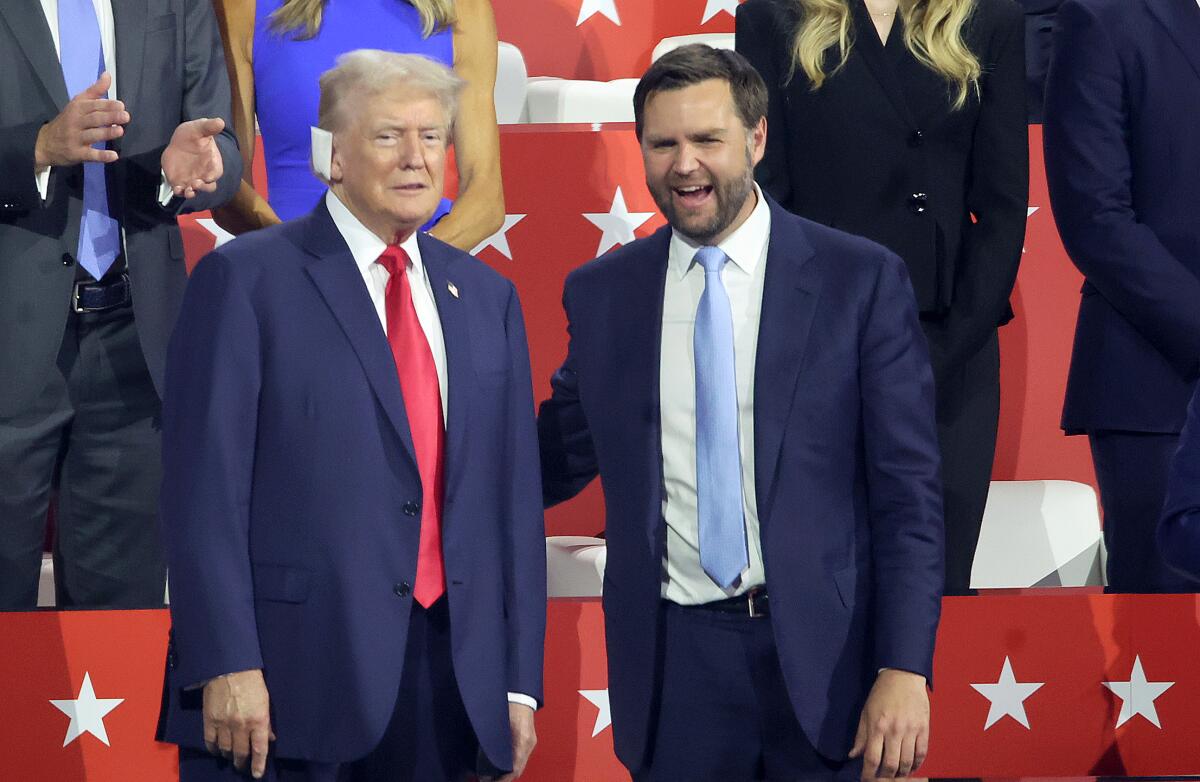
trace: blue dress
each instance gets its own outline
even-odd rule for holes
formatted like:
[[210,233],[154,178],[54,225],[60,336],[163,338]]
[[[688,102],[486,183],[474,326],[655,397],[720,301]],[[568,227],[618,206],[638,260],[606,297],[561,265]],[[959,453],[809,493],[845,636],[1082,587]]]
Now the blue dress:
[[[313,208],[327,187],[310,172],[311,126],[317,125],[320,75],[333,67],[338,56],[354,49],[379,49],[424,55],[453,67],[452,33],[447,27],[423,39],[421,18],[415,8],[403,0],[328,0],[318,35],[309,40],[295,40],[290,33],[282,36],[270,29],[270,15],[282,4],[282,0],[258,0],[252,51],[256,107],[267,171],[269,204],[283,221],[304,215]],[[450,201],[443,199],[426,229],[449,211]]]

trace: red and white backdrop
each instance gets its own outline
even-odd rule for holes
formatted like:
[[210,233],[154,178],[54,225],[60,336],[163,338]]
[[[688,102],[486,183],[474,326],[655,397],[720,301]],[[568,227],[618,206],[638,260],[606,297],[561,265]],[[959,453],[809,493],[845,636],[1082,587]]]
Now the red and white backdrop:
[[[1194,596],[1117,597],[1066,593],[946,599],[935,664],[933,741],[924,774],[961,776],[1150,775],[1200,770],[1200,745],[1193,740],[1200,717],[1200,672],[1192,651],[1200,646],[1200,604]],[[73,780],[172,780],[177,766],[173,749],[154,742],[168,619],[165,611],[0,614],[0,778],[33,782]],[[617,245],[648,234],[664,223],[646,190],[631,126],[505,126],[501,135],[507,214],[503,229],[475,250],[476,256],[516,282],[527,315],[536,397],[548,395],[548,379],[565,353],[566,335],[560,300],[562,281],[572,268]],[[996,479],[1067,479],[1094,482],[1085,441],[1061,435],[1058,422],[1081,279],[1067,259],[1055,232],[1042,170],[1040,129],[1032,127],[1030,212],[1026,252],[1013,301],[1018,318],[1002,331],[1002,413]],[[494,0],[500,37],[522,48],[531,74],[607,80],[641,74],[657,41],[670,35],[732,31],[735,0]],[[538,714],[539,745],[526,778],[538,782],[627,780],[612,753],[601,611],[598,600],[551,600],[546,658],[547,706]],[[603,528],[602,502],[596,487],[547,515],[547,534],[593,534]],[[213,246],[220,231],[203,214],[182,219],[189,265]]]

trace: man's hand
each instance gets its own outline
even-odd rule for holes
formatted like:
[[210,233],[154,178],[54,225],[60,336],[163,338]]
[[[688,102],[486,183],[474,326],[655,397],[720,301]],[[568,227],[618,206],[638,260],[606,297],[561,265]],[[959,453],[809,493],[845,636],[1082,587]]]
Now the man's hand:
[[512,782],[521,776],[537,741],[535,729],[534,710],[524,704],[510,703],[509,708],[513,758],[514,764],[513,771],[501,777],[495,779],[495,782]]
[[65,166],[88,162],[112,163],[119,158],[114,150],[93,148],[93,144],[110,141],[123,135],[123,125],[131,121],[122,101],[108,99],[107,94],[112,81],[110,75],[106,72],[101,74],[97,81],[71,100],[60,114],[40,129],[35,146],[35,169],[40,170],[50,166]]
[[925,677],[914,673],[893,669],[885,669],[879,673],[866,702],[859,723],[854,745],[850,752],[850,758],[864,757],[862,779],[906,777],[924,761],[928,747],[930,710]]
[[270,741],[276,740],[270,725],[268,693],[261,670],[255,669],[218,677],[205,684],[203,692],[203,709],[204,739],[208,752],[232,759],[238,770],[245,770],[248,760],[252,776],[257,779],[264,775]]
[[177,127],[161,158],[161,167],[174,194],[187,199],[193,198],[198,192],[212,192],[216,190],[218,180],[223,173],[223,162],[215,138],[226,126],[221,118],[207,118],[184,122]]

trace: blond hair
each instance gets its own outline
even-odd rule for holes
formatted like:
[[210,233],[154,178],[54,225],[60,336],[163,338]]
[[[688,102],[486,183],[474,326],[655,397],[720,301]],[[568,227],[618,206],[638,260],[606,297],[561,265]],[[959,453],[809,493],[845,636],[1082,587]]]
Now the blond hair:
[[[328,0],[285,0],[282,5],[270,15],[270,29],[280,35],[294,33],[294,37],[299,40],[310,39],[316,36],[320,30],[324,9]],[[450,26],[454,23],[453,0],[402,0],[413,6],[417,11],[422,21],[422,35],[427,38],[436,31]]]
[[[954,109],[962,108],[971,92],[978,93],[981,64],[964,42],[962,29],[975,7],[975,0],[899,0],[898,11],[904,25],[904,44],[918,61],[944,78],[952,88]],[[855,0],[791,0],[803,17],[794,36],[789,79],[799,67],[805,74],[816,91],[830,75],[844,66],[854,41],[848,3]],[[836,45],[841,58],[830,74],[825,71],[825,52]]]
[[459,97],[466,82],[443,64],[422,55],[391,52],[379,50],[359,49],[340,55],[336,61],[336,66],[321,75],[318,115],[318,127],[335,133],[344,129],[349,121],[351,97],[369,98],[395,86],[402,85],[413,91],[435,98],[443,108],[448,130],[452,128],[457,115]]

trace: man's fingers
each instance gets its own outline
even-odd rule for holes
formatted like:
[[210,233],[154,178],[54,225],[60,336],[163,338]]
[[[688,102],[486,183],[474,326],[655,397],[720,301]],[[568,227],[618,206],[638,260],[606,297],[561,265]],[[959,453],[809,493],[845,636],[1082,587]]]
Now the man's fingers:
[[250,768],[252,776],[257,779],[262,777],[265,772],[269,746],[269,736],[273,735],[269,726],[254,728],[250,733],[251,755],[251,763]]
[[97,149],[89,146],[84,149],[80,162],[89,162],[112,163],[118,160],[118,154],[115,150],[101,149]]
[[871,731],[867,738],[864,751],[863,778],[873,778],[882,775],[880,768],[882,763],[884,750],[884,735],[882,731]]
[[233,730],[232,736],[233,740],[232,748],[233,754],[233,761],[236,768],[243,771],[247,766],[251,748],[250,739],[251,729],[244,726],[239,726]]
[[106,96],[111,85],[111,75],[106,71],[99,76],[96,82],[83,90],[79,95],[87,98],[102,98]]
[[929,734],[928,724],[927,724],[918,732],[914,747],[913,771],[917,771],[923,763],[927,755]]
[[852,759],[859,757],[864,752],[866,745],[867,732],[865,715],[863,715],[859,721],[857,730],[853,746],[850,751],[849,756]]
[[207,751],[212,754],[218,754],[219,750],[217,746],[217,729],[215,723],[206,716],[203,721],[204,741]]
[[80,135],[81,140],[84,144],[89,146],[98,143],[106,142],[122,136],[124,132],[123,128],[118,125],[106,125],[83,130]]
[[222,132],[225,126],[224,120],[220,118],[207,118],[198,121],[200,130],[203,135],[209,137],[214,136]]
[[913,730],[907,732],[900,740],[900,745],[899,760],[896,772],[896,776],[901,777],[906,777],[910,775],[914,766],[914,759],[916,738],[916,732]]
[[219,753],[227,758],[232,756],[232,752],[233,740],[232,733],[228,727],[220,724],[217,728],[217,737],[216,742]]
[[893,729],[885,731],[881,730],[880,733],[883,738],[883,750],[877,776],[887,778],[896,778],[901,759],[902,741],[902,734]]
[[83,99],[82,97],[77,100],[77,107],[81,118],[86,127],[93,127],[105,124],[124,124],[130,122],[130,117],[122,101],[104,98],[98,99]]

